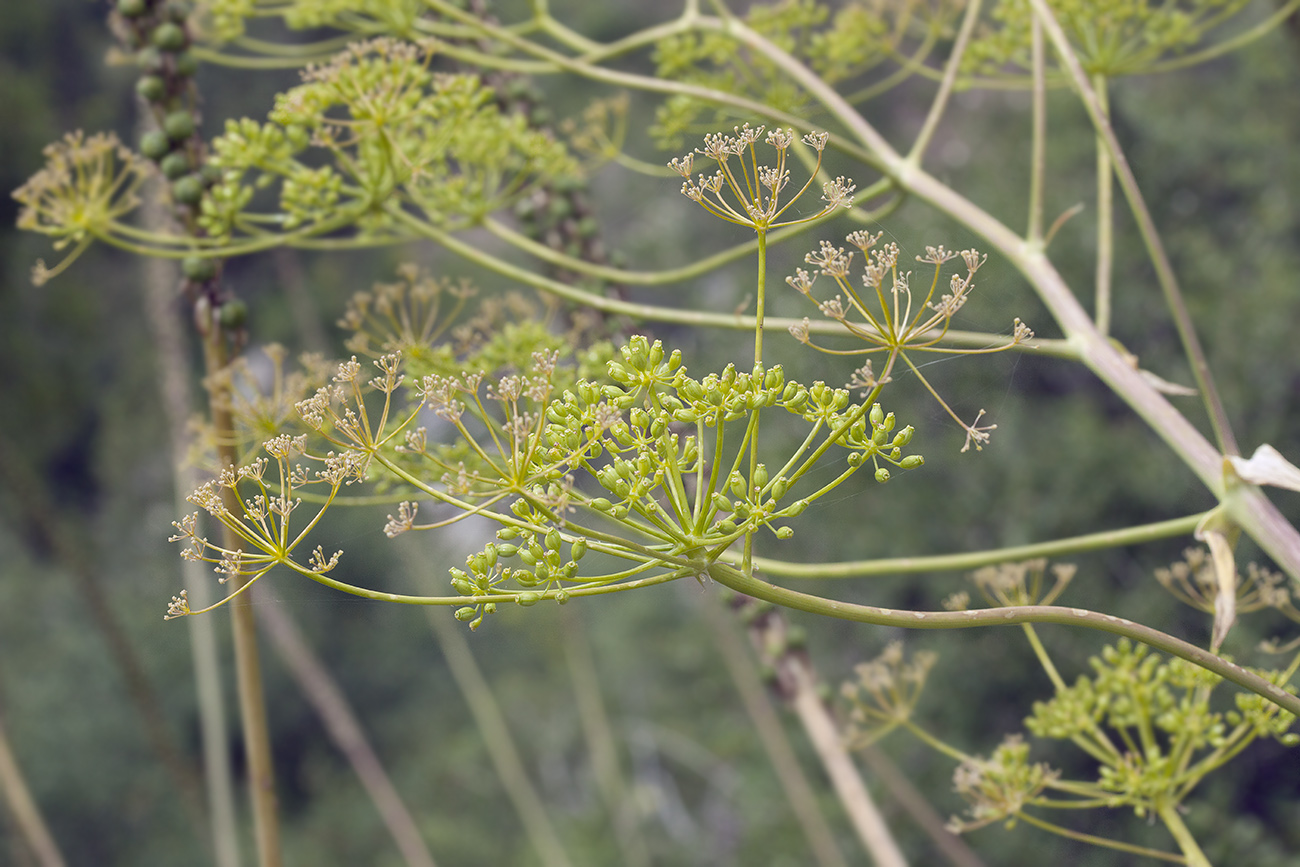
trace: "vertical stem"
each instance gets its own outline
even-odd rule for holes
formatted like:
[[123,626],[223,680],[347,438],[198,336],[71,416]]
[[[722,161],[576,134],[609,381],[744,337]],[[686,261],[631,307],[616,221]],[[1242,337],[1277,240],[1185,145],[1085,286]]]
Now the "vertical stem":
[[1021,624],[1035,654],[1058,693],[1064,692],[1067,687],[1064,681],[1041,642],[1032,624],[1026,623]]
[[583,621],[573,610],[572,605],[560,608],[564,651],[573,684],[579,718],[589,745],[594,778],[611,816],[621,849],[621,863],[629,867],[648,867],[651,862],[646,842],[640,830],[620,767],[614,736],[601,694],[598,676]]
[[[1097,209],[1097,246],[1094,317],[1098,331],[1103,335],[1108,335],[1111,316],[1111,304],[1113,269],[1113,168],[1104,136],[1099,131],[1096,137]],[[1104,74],[1098,73],[1093,76],[1093,84],[1100,113],[1109,122],[1108,82]]]
[[1070,77],[1099,136],[1103,138],[1113,164],[1113,168],[1145,244],[1185,353],[1194,375],[1221,454],[1237,455],[1239,450],[1226,413],[1170,261],[1131,169],[1078,59],[1046,0],[1029,0]]
[[[185,618],[190,635],[210,830],[216,867],[240,867],[234,788],[228,750],[228,728],[221,679],[221,668],[214,619],[207,617]],[[175,291],[178,275],[175,265],[167,260],[150,258],[142,262],[142,287],[146,320],[157,361],[161,402],[166,414],[172,458],[177,515],[187,511],[186,497],[195,486],[192,471],[186,469],[189,438],[188,425],[194,401],[189,382],[193,372],[175,305]],[[181,586],[189,587],[189,597],[197,610],[212,604],[211,574],[199,562],[183,560]],[[145,196],[144,219],[146,226],[162,228],[166,219],[163,209],[154,196]]]
[[65,861],[46,825],[40,811],[27,786],[23,775],[17,763],[2,725],[0,723],[0,790],[12,813],[21,834],[34,856],[39,867],[64,867]]
[[1034,16],[1031,25],[1032,87],[1031,96],[1032,104],[1030,186],[1030,195],[1027,238],[1030,243],[1035,245],[1042,242],[1043,197],[1046,155],[1046,115],[1045,52],[1041,21]]
[[1157,813],[1175,839],[1186,860],[1187,867],[1213,867],[1184,823],[1179,813],[1177,804],[1162,804],[1157,809]]
[[[282,860],[273,764],[251,591],[240,594],[230,605],[238,691],[257,854],[260,867],[280,867]],[[205,367],[210,382],[209,407],[220,466],[235,466],[236,455],[228,380],[214,376],[228,365],[227,337],[213,313],[204,314],[209,308],[200,303],[196,308],[203,340]],[[234,514],[242,514],[242,506],[233,490],[222,489],[226,507]],[[223,547],[233,550],[242,548],[241,540],[231,531],[222,527]],[[233,575],[228,582],[228,595],[234,595],[249,579]]]
[[465,699],[485,742],[487,751],[507,796],[513,805],[538,858],[545,867],[572,867],[572,863],[551,822],[541,796],[529,778],[503,715],[474,658],[468,643],[446,611],[438,608],[428,608],[426,614],[450,671]]
[[835,836],[822,813],[814,793],[758,675],[753,661],[733,621],[723,615],[716,604],[695,605],[708,622],[708,633],[715,644],[737,690],[781,786],[792,812],[802,829],[815,863],[823,867],[847,867],[847,863],[835,840]]
[[758,246],[758,269],[756,293],[756,312],[754,360],[755,364],[761,364],[763,353],[763,335],[765,312],[765,291],[766,249],[767,239],[765,229],[760,227],[757,234]]
[[322,720],[330,737],[349,762],[388,830],[408,867],[435,867],[435,863],[420,833],[418,826],[384,768],[343,692],[324,665],[312,650],[293,619],[276,598],[263,598],[258,606],[261,623],[308,700]]
[[943,77],[928,114],[907,158],[909,162],[919,165],[924,157],[924,153],[935,133],[946,107],[954,85],[959,67],[975,25],[979,18],[981,4],[980,0],[968,0],[964,18],[946,65]]
[[[765,304],[766,248],[767,241],[765,226],[757,226],[758,248],[758,272],[757,276],[754,354],[755,368],[762,363]],[[751,426],[748,438],[749,458],[749,488],[751,500],[757,503],[759,486],[754,482],[758,461],[758,452],[757,445],[760,408],[756,407],[753,411]],[[752,567],[753,545],[753,532],[745,534],[743,548],[743,568],[748,572]]]

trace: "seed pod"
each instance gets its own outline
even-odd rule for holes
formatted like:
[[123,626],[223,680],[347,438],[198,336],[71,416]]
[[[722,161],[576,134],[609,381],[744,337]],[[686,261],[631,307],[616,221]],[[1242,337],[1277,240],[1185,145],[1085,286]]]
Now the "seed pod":
[[197,57],[190,50],[186,50],[177,53],[175,56],[175,71],[179,76],[188,77],[192,77],[197,73],[199,62]]
[[520,606],[529,607],[537,603],[543,597],[538,593],[530,591],[521,593],[516,596],[516,601]]
[[573,561],[578,561],[582,559],[587,550],[587,543],[585,539],[579,539],[572,544],[571,549],[571,556]]
[[516,556],[519,549],[517,545],[508,543],[497,546],[497,550],[502,557],[510,558]]
[[788,526],[783,526],[776,529],[776,537],[781,540],[786,540],[790,538],[794,535],[794,529]]
[[457,620],[463,622],[469,621],[475,617],[476,613],[475,607],[470,606],[466,606],[456,610],[454,615]]
[[197,283],[206,282],[216,276],[217,266],[214,259],[195,256],[190,256],[182,260],[182,272],[186,278]]
[[882,407],[878,403],[874,403],[870,409],[869,418],[873,427],[878,427],[882,425],[885,415]]
[[177,110],[166,115],[163,122],[163,129],[169,138],[175,141],[187,138],[193,134],[195,130],[194,118],[191,112],[187,110]]
[[148,10],[145,0],[118,0],[117,5],[117,9],[118,13],[127,18],[136,18],[144,15]]
[[156,75],[147,75],[140,78],[136,84],[136,91],[139,96],[150,102],[157,102],[165,96],[166,86],[163,78]]
[[880,483],[885,483],[890,479],[891,475],[887,468],[881,467],[876,470],[875,475],[875,480]]
[[511,540],[518,537],[519,533],[518,528],[506,526],[501,528],[496,531],[496,537],[501,540]]
[[153,130],[144,134],[140,140],[140,150],[143,155],[150,159],[157,161],[167,155],[171,148],[170,138],[163,130]]
[[174,200],[180,204],[193,205],[197,204],[202,198],[204,190],[204,185],[201,179],[195,174],[190,174],[176,180],[172,186],[172,195]]
[[176,180],[190,172],[191,167],[188,155],[182,151],[173,151],[165,156],[159,163],[162,173],[170,180]]
[[218,312],[219,321],[224,329],[236,329],[242,327],[247,320],[248,312],[248,305],[242,299],[233,299],[222,304]]
[[183,28],[176,23],[168,22],[160,25],[153,31],[152,38],[153,45],[166,52],[176,52],[185,48],[188,42],[188,38]]
[[547,532],[545,539],[545,545],[547,549],[555,551],[560,548],[562,541],[560,533],[557,529],[553,528]]
[[922,466],[924,462],[923,456],[919,455],[909,455],[900,461],[899,466],[904,469],[912,469]]

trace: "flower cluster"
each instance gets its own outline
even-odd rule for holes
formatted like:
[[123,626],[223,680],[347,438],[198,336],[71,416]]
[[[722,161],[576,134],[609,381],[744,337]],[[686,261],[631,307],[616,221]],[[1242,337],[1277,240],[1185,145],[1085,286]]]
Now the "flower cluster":
[[39,285],[64,270],[81,255],[97,235],[108,233],[112,225],[134,210],[140,202],[137,192],[150,173],[147,163],[122,144],[115,135],[100,133],[88,137],[78,130],[44,148],[45,166],[14,192],[13,196],[22,206],[18,220],[19,229],[41,233],[54,237],[56,250],[75,244],[74,250],[53,268],[47,268],[42,260],[33,270],[33,280]]
[[[924,298],[916,299],[912,287],[912,271],[899,271],[899,247],[892,242],[875,249],[883,234],[856,230],[845,238],[855,251],[848,251],[824,240],[804,258],[814,271],[799,269],[785,282],[815,303],[823,316],[839,324],[849,334],[867,344],[863,350],[833,350],[814,343],[808,318],[790,328],[792,335],[802,343],[827,353],[865,355],[880,353],[885,357],[878,374],[869,360],[855,374],[850,384],[870,391],[890,381],[894,365],[901,359],[949,414],[966,431],[963,453],[973,445],[979,451],[997,425],[979,426],[984,410],[969,424],[961,420],[930,384],[907,353],[932,352],[960,355],[983,354],[1005,350],[1031,339],[1034,333],[1017,318],[1013,323],[1011,336],[995,345],[961,350],[945,343],[953,318],[965,304],[973,288],[973,276],[988,258],[972,248],[958,253],[931,246],[915,260],[934,266],[934,273]],[[965,264],[965,272],[951,275],[947,292],[936,300],[943,264],[958,257]],[[832,278],[839,292],[832,297],[817,298],[812,291],[820,276]],[[859,289],[851,279],[854,257],[860,252],[864,257]]]
[[[715,133],[706,136],[704,147],[670,162],[669,167],[684,178],[681,192],[719,218],[736,224],[750,226],[762,234],[775,227],[815,221],[852,204],[853,183],[842,177],[822,184],[822,207],[814,214],[784,221],[781,217],[811,186],[818,173],[828,138],[827,133],[808,133],[801,142],[817,151],[817,163],[809,178],[795,194],[783,199],[782,195],[791,180],[787,163],[788,153],[795,141],[793,130],[776,128],[763,137],[764,127],[751,128],[747,123],[734,129],[735,136]],[[712,176],[699,175],[692,179],[695,153],[714,161],[718,168]],[[759,165],[755,146],[761,140],[776,150],[773,164]]]

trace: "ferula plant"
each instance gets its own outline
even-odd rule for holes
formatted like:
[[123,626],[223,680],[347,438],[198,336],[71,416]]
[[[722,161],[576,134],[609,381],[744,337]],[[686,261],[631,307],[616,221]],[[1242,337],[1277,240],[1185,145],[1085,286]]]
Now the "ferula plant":
[[[852,656],[866,658],[834,707],[815,690],[815,646],[759,647],[811,738],[861,842],[878,864],[931,863],[923,850],[992,824],[1032,826],[1120,857],[1208,866],[1218,825],[1186,820],[1196,795],[1258,741],[1293,747],[1299,640],[1286,635],[1253,649],[1254,614],[1272,610],[1296,622],[1300,534],[1261,486],[1300,489],[1300,471],[1271,444],[1245,456],[1198,333],[1206,300],[1191,301],[1112,119],[1124,76],[1187,69],[1256,45],[1300,4],[1029,0],[906,2],[685,2],[678,14],[639,8],[625,31],[587,33],[540,0],[495,9],[447,0],[118,0],[111,15],[122,61],[137,64],[144,131],[134,151],[110,134],[71,133],[45,150],[46,165],[17,191],[20,228],[48,235],[63,258],[35,269],[37,283],[63,274],[96,240],[139,256],[177,260],[202,347],[209,407],[190,454],[211,475],[173,526],[183,559],[211,565],[227,595],[176,591],[166,620],[232,609],[260,865],[283,857],[250,603],[262,585],[302,578],[368,600],[445,608],[483,637],[510,627],[504,611],[561,606],[574,621],[601,616],[602,598],[685,579],[797,614],[810,631],[832,620],[858,624]],[[1199,492],[1194,514],[1122,511],[953,536],[972,550],[895,550],[895,544],[941,545],[922,525],[985,483],[958,481],[989,461],[1027,490],[1072,466],[1112,469],[1083,451],[1112,449],[1104,424],[1119,413],[1143,423]],[[257,317],[222,273],[227,260],[291,248],[331,260],[397,246],[411,260],[336,312],[349,335],[341,361],[290,355],[259,337]],[[1022,728],[972,750],[967,729],[942,730],[923,685],[945,675],[948,658],[927,648],[907,656],[897,630],[938,630],[967,659],[978,652],[955,631],[1016,626],[1045,682],[1020,686]],[[976,357],[1003,352],[1042,366],[1078,366],[1107,392],[1092,433],[1039,444],[1043,467],[1017,455],[1036,430],[1009,430],[989,398],[1018,388],[1014,379],[991,386]],[[890,732],[909,733],[952,764],[954,819],[923,840],[889,827],[873,807],[845,748],[869,750]],[[363,530],[389,538],[451,531],[476,549],[449,569],[442,593],[397,593],[367,583],[343,549]],[[1024,153],[971,187],[940,164],[953,124],[982,122],[964,92],[1024,90]],[[194,74],[200,64],[227,66],[233,76],[297,67],[299,77],[256,116],[221,119],[205,140]],[[1078,194],[1070,178],[1049,173],[1049,126],[1095,145],[1091,198],[1048,222],[1048,202]],[[1130,841],[1078,815],[1121,808],[1164,827],[1166,838]],[[1123,549],[1182,537],[1202,543],[1169,569]],[[1169,597],[1095,590],[1135,571],[1154,575]],[[619,244],[697,259],[640,269],[610,249]],[[980,198],[1026,195],[1024,228]],[[807,812],[797,809],[821,864],[839,863]],[[136,220],[146,196],[158,196],[171,219]],[[1236,567],[1242,545],[1253,545],[1276,566]],[[1101,549],[1114,554],[1073,567],[1047,561]],[[871,589],[877,575],[907,576],[907,590]],[[975,590],[952,591],[943,574],[969,573]],[[936,462],[946,490],[922,495]],[[1209,615],[1193,623],[1173,601]],[[938,218],[918,230],[915,210]]]

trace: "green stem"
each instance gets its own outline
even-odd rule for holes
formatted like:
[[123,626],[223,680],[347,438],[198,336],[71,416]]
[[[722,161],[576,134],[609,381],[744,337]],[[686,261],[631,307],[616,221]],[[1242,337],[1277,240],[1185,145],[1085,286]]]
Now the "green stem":
[[907,158],[911,162],[919,165],[945,111],[968,43],[980,14],[981,0],[969,0],[961,26],[946,64],[944,74],[926,119]]
[[1206,408],[1221,452],[1230,455],[1239,454],[1238,447],[1172,267],[1131,169],[1108,121],[1103,104],[1089,83],[1086,74],[1060,26],[1045,0],[1030,0],[1037,16],[1041,19],[1063,65],[1070,74],[1080,98],[1105,146],[1148,252]]
[[[1096,137],[1097,229],[1097,242],[1095,304],[1094,312],[1097,329],[1102,335],[1108,335],[1110,330],[1113,265],[1113,172],[1110,155],[1103,137],[1099,132]],[[1098,72],[1093,80],[1100,113],[1109,123],[1109,112],[1107,82],[1106,76]]]
[[1048,654],[1032,624],[1025,623],[1021,625],[1035,654],[1058,694],[1065,691],[1066,685]]
[[1029,213],[1026,237],[1030,244],[1042,244],[1044,178],[1046,165],[1046,105],[1045,54],[1041,21],[1035,16],[1031,23],[1032,89],[1031,97],[1032,105]]
[[1150,627],[1113,615],[1083,609],[1052,606],[1023,606],[954,612],[918,611],[882,608],[828,599],[769,584],[730,565],[718,562],[710,565],[709,574],[717,582],[735,591],[785,607],[842,620],[913,629],[940,629],[967,628],[1026,623],[1051,623],[1081,627],[1123,636],[1184,659],[1268,700],[1293,713],[1300,714],[1300,698],[1264,678],[1197,646]]
[[1187,867],[1213,867],[1210,862],[1181,818],[1178,805],[1174,803],[1167,803],[1157,806],[1157,813],[1164,824],[1174,837],[1186,860]]
[[1050,833],[1070,839],[1096,846],[1176,863],[1185,863],[1183,857],[1165,852],[1072,830],[1036,817],[1024,812],[1018,812],[1015,817]]
[[1003,563],[1139,544],[1160,539],[1190,534],[1203,519],[1206,513],[1198,513],[1190,516],[1149,524],[1025,545],[965,553],[838,562],[825,564],[781,561],[758,557],[754,558],[755,566],[772,575],[808,579],[836,579],[923,572],[960,571]]
[[[252,579],[234,575],[228,583],[228,596],[237,596],[230,604],[238,692],[247,766],[248,782],[254,820],[255,841],[259,867],[280,867],[282,860],[278,812],[270,738],[251,593],[241,592]],[[203,342],[206,374],[214,384],[209,391],[209,409],[220,466],[236,466],[229,379],[216,376],[229,364],[226,335],[214,316],[204,323]],[[223,490],[226,509],[235,515],[241,514],[242,506],[232,488]],[[222,525],[223,546],[231,550],[241,546],[228,526]]]

